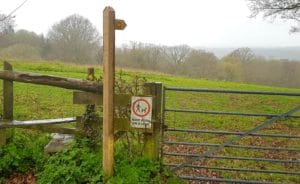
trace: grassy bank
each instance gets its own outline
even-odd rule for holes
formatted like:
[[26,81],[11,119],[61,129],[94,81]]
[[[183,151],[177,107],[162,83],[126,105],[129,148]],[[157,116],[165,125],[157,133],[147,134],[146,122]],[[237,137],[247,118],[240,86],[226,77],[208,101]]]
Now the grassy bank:
[[[300,98],[294,97],[251,95],[242,95],[197,93],[167,92],[166,104],[167,108],[187,109],[221,111],[231,111],[265,113],[283,113],[300,104]],[[53,87],[20,83],[15,83],[14,88],[15,96],[14,119],[21,120],[52,118],[59,118],[80,115],[84,114],[84,105],[72,105],[72,91]],[[164,86],[222,89],[251,90],[288,92],[300,92],[300,89],[292,89],[221,81],[201,80],[144,71],[121,69],[117,69],[116,77],[130,81],[136,76],[144,78],[150,82],[162,82]],[[257,117],[247,117],[194,114],[166,113],[166,126],[177,128],[234,131],[246,131],[264,122],[267,118]],[[132,172],[131,181],[136,182],[147,182],[151,178],[158,183],[164,179],[157,176],[158,170],[157,165],[141,158],[129,160],[122,156],[122,144],[117,148],[121,152],[117,152],[116,177],[110,182],[117,183],[126,183],[127,172],[123,173],[124,169]],[[85,79],[88,66],[84,65],[74,65],[43,61],[38,62],[18,61],[10,61],[16,71],[30,72]],[[206,176],[213,176],[229,178],[235,178],[281,182],[296,183],[300,180],[299,176],[278,174],[274,175],[240,172],[233,172],[201,169],[197,171],[181,171],[187,174],[200,174]],[[205,159],[199,163],[211,166],[221,166],[259,169],[300,171],[300,164],[284,164],[263,162],[219,160],[213,159]],[[41,164],[35,170],[42,173],[38,176],[46,178],[55,177],[48,175],[56,170],[55,166],[65,162],[70,163],[67,167],[73,167],[75,155],[87,154],[90,150],[80,149],[84,146],[80,145],[75,146],[74,150],[64,153],[69,158],[64,158],[62,154],[58,154],[54,159],[36,157],[38,161],[28,165]],[[226,148],[218,153],[227,156],[260,157],[284,159],[300,159],[298,152],[281,152]],[[166,133],[165,139],[170,140],[217,144],[223,142],[231,136],[216,136],[203,134]],[[299,139],[277,139],[254,137],[243,139],[237,144],[244,145],[270,146],[277,147],[293,147],[300,148]],[[275,133],[300,135],[300,126],[299,119],[290,119],[276,123],[259,133]],[[165,146],[165,152],[198,153],[206,151],[208,147],[170,146]],[[171,157],[165,157],[165,162],[179,163],[186,158]],[[81,159],[86,164],[95,159],[93,154]],[[97,78],[101,78],[103,69],[95,65]],[[76,177],[76,173],[81,171],[69,169],[67,173],[75,173],[72,177]],[[141,180],[140,175],[144,173],[153,173]],[[39,141],[39,145],[45,144],[43,139]],[[43,150],[41,145],[37,150]],[[95,173],[99,170],[94,170],[90,173]],[[95,182],[101,176],[96,176]],[[1,104],[3,100],[1,96]]]

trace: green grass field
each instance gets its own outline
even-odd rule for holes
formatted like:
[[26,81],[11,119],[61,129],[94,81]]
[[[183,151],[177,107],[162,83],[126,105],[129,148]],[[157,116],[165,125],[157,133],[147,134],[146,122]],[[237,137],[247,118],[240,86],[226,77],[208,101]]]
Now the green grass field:
[[[243,95],[177,92],[167,92],[166,97],[166,107],[168,108],[201,110],[249,112],[262,113],[283,113],[299,105],[300,101],[299,97],[268,96],[258,95]],[[14,108],[14,119],[21,120],[25,120],[69,117],[84,114],[84,105],[72,105],[72,90],[65,90],[60,88],[20,83],[14,83],[14,91],[15,95]],[[267,118],[257,117],[247,117],[178,113],[170,112],[166,114],[165,124],[170,128],[202,129],[209,130],[232,131],[247,131],[264,122]],[[162,82],[164,86],[221,89],[252,90],[286,92],[300,92],[300,89],[294,89],[247,84],[222,81],[201,80],[145,71],[141,71],[128,69],[117,69],[116,76],[130,81],[136,76],[143,77],[150,82]],[[10,61],[15,71],[38,73],[85,79],[88,66],[65,64],[54,62],[50,63],[46,61],[35,62],[21,61]],[[188,174],[196,174],[204,176],[213,176],[225,178],[234,178],[289,183],[300,183],[300,175],[262,174],[243,172],[233,172],[201,169],[195,170],[182,170],[181,173]],[[212,166],[239,168],[263,169],[274,170],[283,170],[300,172],[300,164],[285,164],[277,163],[230,160],[205,159],[197,163]],[[245,149],[225,148],[218,154],[229,156],[255,157],[281,159],[300,159],[300,152],[289,152],[285,151],[281,152],[265,150],[260,151]],[[221,143],[233,136],[224,136],[207,134],[165,133],[165,140],[206,143]],[[252,137],[250,138],[244,138],[236,144],[243,145],[247,145],[300,148],[300,144],[299,139],[269,138]],[[275,133],[296,135],[300,135],[300,124],[299,119],[288,119],[277,123],[260,132],[261,133]],[[199,154],[207,150],[207,147],[175,146],[165,146],[164,150],[168,152],[195,153]],[[165,157],[163,162],[178,163],[186,159],[181,157]],[[99,78],[102,74],[102,68],[95,66],[96,70],[96,77]],[[0,68],[4,64],[0,62]],[[294,115],[300,115],[299,111],[298,113]],[[2,112],[2,105],[0,109]]]

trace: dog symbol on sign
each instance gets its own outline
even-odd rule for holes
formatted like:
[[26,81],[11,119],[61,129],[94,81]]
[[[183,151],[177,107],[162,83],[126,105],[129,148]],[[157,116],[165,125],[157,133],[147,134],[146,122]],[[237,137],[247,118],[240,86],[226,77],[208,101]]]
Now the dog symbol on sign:
[[142,98],[139,99],[138,99],[134,102],[133,103],[133,112],[136,116],[141,117],[147,116],[149,113],[150,105],[148,101]]
[[[141,103],[139,102],[136,106],[136,112],[142,113],[140,114],[146,113],[148,108],[146,107],[142,107]],[[144,105],[144,104],[143,103],[143,105]]]
[[131,100],[131,126],[135,128],[151,128],[152,126],[151,122],[152,116],[152,97],[141,97],[133,96]]

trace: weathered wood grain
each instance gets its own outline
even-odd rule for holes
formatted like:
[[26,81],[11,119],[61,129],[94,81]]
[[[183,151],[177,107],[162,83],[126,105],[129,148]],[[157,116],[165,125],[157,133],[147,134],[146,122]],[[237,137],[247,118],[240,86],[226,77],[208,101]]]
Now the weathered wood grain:
[[0,71],[0,79],[19,82],[36,84],[53,86],[67,89],[71,89],[84,91],[91,92],[102,93],[102,83],[96,82],[95,81],[81,80],[72,78],[68,78],[49,75],[30,73],[19,72],[13,71],[3,70],[5,71]]
[[[3,120],[6,121],[11,121],[13,118],[13,100],[14,102],[13,93],[13,81],[9,80],[4,80],[3,83]],[[6,137],[7,139],[6,131],[4,130],[0,130],[0,146],[6,144]],[[4,62],[4,67],[3,69],[8,71],[12,71],[13,68],[12,67],[8,62]]]
[[[74,91],[73,94],[73,103],[76,104],[91,104],[103,106],[103,95],[89,92]],[[114,105],[117,106],[129,106],[130,104],[131,96],[126,94],[116,94],[114,97]]]
[[114,86],[115,64],[115,11],[110,7],[106,7],[103,12],[103,131],[103,169],[105,177],[109,177],[113,176],[114,156],[114,120],[113,122],[114,116]]
[[40,125],[46,125],[59,124],[75,122],[76,120],[76,118],[74,117],[69,117],[71,118],[67,118],[51,119],[35,120],[23,121],[19,121],[15,120],[10,122],[0,122],[0,128],[20,128],[33,126]]

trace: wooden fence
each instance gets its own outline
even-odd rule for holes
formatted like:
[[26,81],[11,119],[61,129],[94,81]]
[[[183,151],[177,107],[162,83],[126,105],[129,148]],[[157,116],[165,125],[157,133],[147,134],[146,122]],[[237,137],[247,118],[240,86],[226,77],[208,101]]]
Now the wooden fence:
[[[4,129],[9,128],[20,128],[36,130],[48,133],[57,133],[83,135],[86,133],[84,125],[83,116],[81,115],[74,117],[50,119],[21,121],[13,119],[14,103],[14,82],[20,82],[52,86],[67,89],[76,89],[73,93],[73,104],[92,105],[96,105],[103,106],[102,82],[83,80],[46,75],[18,72],[14,72],[12,65],[7,62],[4,62],[4,70],[0,72],[0,77],[3,81],[3,116],[0,122],[0,141],[1,145],[4,145],[6,141],[6,137]],[[152,122],[153,126],[149,129],[137,129],[130,126],[130,119],[113,117],[113,125],[114,129],[113,134],[113,140],[117,141],[120,136],[129,131],[138,131],[144,133],[144,147],[143,152],[146,157],[157,160],[159,157],[159,133],[161,117],[161,105],[162,83],[145,83],[143,87],[143,96],[149,96],[153,97]],[[130,107],[131,101],[131,95],[127,94],[114,94],[114,107]],[[97,125],[91,127],[103,129],[103,117],[92,123]],[[61,126],[60,124],[73,123],[76,122],[76,128],[69,128]],[[87,75],[90,76],[94,76],[94,69],[89,67]],[[87,77],[91,80],[94,78]],[[129,113],[126,117],[130,117]]]
[[[94,81],[94,69],[89,67],[87,75],[89,80],[81,80],[69,78],[38,74],[19,72],[13,71],[13,67],[8,62],[4,62],[4,70],[0,72],[0,77],[3,81],[3,117],[0,123],[0,145],[5,144],[6,138],[4,129],[17,127],[38,130],[53,133],[51,132],[85,135],[84,122],[82,116],[67,118],[40,120],[21,121],[13,120],[13,112],[14,92],[13,88],[14,82],[18,82],[35,84],[52,86],[66,89],[77,90],[73,92],[73,104],[79,104],[86,105],[95,109],[95,105],[103,106],[103,118],[99,118],[95,120],[96,128],[100,128],[103,138],[103,169],[105,176],[110,177],[113,175],[114,156],[114,142],[123,134],[128,131],[136,131],[144,133],[143,148],[144,156],[157,160],[159,157],[159,142],[161,119],[162,83],[145,83],[143,87],[143,96],[152,97],[152,113],[151,128],[135,128],[130,126],[130,114],[125,118],[117,118],[114,113],[116,107],[130,107],[132,95],[124,94],[115,94],[114,90],[115,62],[115,30],[122,30],[127,26],[124,20],[115,19],[115,11],[110,7],[105,7],[103,14],[103,76],[103,83]],[[58,124],[76,122],[76,128],[67,128]]]

